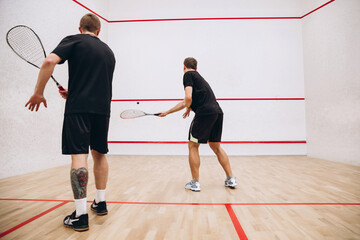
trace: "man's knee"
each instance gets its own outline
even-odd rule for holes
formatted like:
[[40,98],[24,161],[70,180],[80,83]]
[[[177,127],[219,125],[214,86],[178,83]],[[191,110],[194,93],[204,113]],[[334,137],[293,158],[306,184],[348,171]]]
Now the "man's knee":
[[220,150],[221,149],[220,144],[219,142],[209,142],[209,144],[210,148],[215,152],[213,153],[218,153]]
[[92,154],[94,160],[98,160],[102,159],[105,155],[106,154],[100,153],[99,152],[95,150],[91,150],[91,154]]
[[196,142],[189,141],[188,145],[189,149],[195,149],[199,148],[200,144],[198,143],[194,143]]

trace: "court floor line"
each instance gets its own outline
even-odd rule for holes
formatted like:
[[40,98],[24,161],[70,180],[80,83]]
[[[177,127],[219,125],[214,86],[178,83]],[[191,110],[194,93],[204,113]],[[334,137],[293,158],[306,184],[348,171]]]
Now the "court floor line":
[[248,240],[248,239],[236,215],[231,206],[231,204],[225,204],[225,206],[231,219],[235,229],[238,235],[240,240]]
[[0,234],[0,238],[1,238],[18,229],[35,220],[41,217],[42,216],[46,215],[46,214],[51,212],[56,209],[68,203],[70,201],[64,201],[59,204],[37,215],[19,224],[14,227],[11,228],[1,233]]
[[[107,201],[107,203],[120,204],[144,205],[222,205],[255,206],[269,206],[274,205],[272,206],[282,205],[286,206],[299,205],[330,205],[328,206],[335,205],[345,206],[348,205],[360,205],[360,203],[356,203],[332,202],[293,202],[275,203],[277,202],[269,203],[215,203],[192,203],[170,202],[137,202],[115,201]],[[34,201],[57,202],[75,202],[72,200],[64,200],[58,199],[60,200],[52,199],[28,199],[6,198],[0,198],[0,201]],[[87,201],[88,203],[92,203],[92,201]]]

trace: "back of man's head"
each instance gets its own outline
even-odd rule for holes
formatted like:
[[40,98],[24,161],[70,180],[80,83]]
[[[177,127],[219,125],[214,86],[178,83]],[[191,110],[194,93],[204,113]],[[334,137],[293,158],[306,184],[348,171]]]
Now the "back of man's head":
[[81,27],[82,31],[86,31],[90,32],[95,33],[101,28],[101,24],[99,18],[95,15],[91,13],[88,13],[81,18],[80,23],[80,29]]
[[196,70],[197,68],[197,61],[196,59],[192,57],[189,57],[185,59],[184,62],[184,66],[189,69],[193,69]]

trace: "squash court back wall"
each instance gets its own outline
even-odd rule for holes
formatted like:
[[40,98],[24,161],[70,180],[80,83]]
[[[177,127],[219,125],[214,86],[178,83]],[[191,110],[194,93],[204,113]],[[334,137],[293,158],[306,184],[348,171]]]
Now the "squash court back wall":
[[[172,141],[186,141],[191,119],[183,120],[180,112],[163,118],[146,117],[141,119],[125,120],[118,118],[123,109],[134,108],[150,112],[167,110],[178,102],[165,100],[184,97],[182,63],[184,58],[191,56],[198,60],[198,70],[211,85],[217,98],[304,98],[303,60],[302,49],[302,32],[300,20],[235,20],[233,21],[189,21],[155,22],[113,23],[109,24],[109,43],[118,58],[114,78],[113,99],[128,100],[139,99],[138,103],[134,101],[117,101],[112,103],[112,115],[109,136],[110,141],[126,142],[153,141],[167,142]],[[223,141],[300,141],[306,139],[305,128],[305,100],[300,100],[228,100],[219,102],[225,113]],[[226,144],[225,148],[230,155],[295,154],[306,154],[306,144]],[[115,143],[109,145],[112,154],[171,154],[180,155],[188,153],[186,144],[133,144]],[[208,147],[202,147],[199,151],[203,154],[212,154]],[[145,99],[165,99],[164,101],[140,101]]]

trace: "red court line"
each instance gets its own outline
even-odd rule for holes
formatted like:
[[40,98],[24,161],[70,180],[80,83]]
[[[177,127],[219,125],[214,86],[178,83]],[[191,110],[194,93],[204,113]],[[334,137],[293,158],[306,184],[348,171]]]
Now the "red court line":
[[130,202],[112,201],[107,201],[107,203],[120,204],[137,205],[183,205],[200,206],[211,206],[224,205],[224,203],[185,203],[167,202]]
[[230,204],[225,204],[225,206],[231,219],[236,231],[238,235],[240,240],[248,240],[248,239],[244,231],[239,222],[237,217],[232,208]]
[[313,10],[306,14],[301,17],[301,19],[309,15],[318,10],[331,3],[332,2],[336,1],[334,0],[332,0],[328,2]]
[[[289,101],[298,100],[302,101],[306,99],[304,98],[217,98],[218,101]],[[182,101],[185,99],[113,99],[110,101],[115,102],[130,102],[137,101],[135,102],[146,101]]]
[[96,15],[100,18],[104,20],[109,23],[110,21],[106,19],[94,11],[84,5],[79,2],[75,0],[73,0],[73,1],[82,7]]
[[[302,141],[222,141],[221,144],[304,144],[307,142],[304,140],[300,140]],[[115,144],[186,144],[189,142],[187,141],[108,141],[108,143]]]
[[89,8],[82,4],[79,1],[75,0],[72,1],[76,3],[82,7],[96,15],[102,19],[109,23],[119,23],[140,22],[151,22],[172,21],[192,21],[219,20],[299,20],[313,13],[327,5],[336,0],[332,0],[311,11],[304,15],[300,17],[234,17],[212,18],[183,18],[161,19],[144,19],[122,20],[108,20]]
[[290,20],[299,20],[302,18],[300,17],[229,17],[225,18],[183,18],[163,19],[144,19],[124,20],[111,20],[107,22],[112,23],[120,23],[139,22],[155,22],[174,21],[209,21],[228,20],[285,20],[283,19]]
[[305,100],[305,98],[219,98],[216,100],[221,101],[280,101],[285,100],[283,101],[300,100]]
[[113,99],[110,101],[115,102],[125,102],[140,101],[181,101],[185,99]]
[[314,206],[318,205],[329,206],[334,206],[332,205],[339,206],[347,206],[360,205],[360,203],[231,203],[231,205],[251,206],[300,206]]
[[[131,202],[111,201],[107,201],[107,203],[119,204],[140,205],[191,205],[206,206],[210,205],[211,206],[227,205],[246,206],[300,206],[314,206],[318,205],[327,206],[349,206],[360,205],[360,203],[187,203],[165,202]],[[93,201],[88,201],[89,203]]]
[[[0,233],[0,238],[1,238],[20,228],[29,223],[52,211],[64,205],[70,201],[63,201],[63,202],[41,213],[29,219],[14,227],[4,232]],[[49,201],[51,200],[47,200],[45,201]],[[0,199],[3,200],[5,199]]]
[[0,202],[1,200],[6,201],[39,201],[54,202],[71,202],[74,200],[59,200],[53,199],[55,200],[49,199],[21,199],[5,198],[0,198]]
[[189,142],[187,141],[108,141],[108,143],[115,144],[186,144]]

